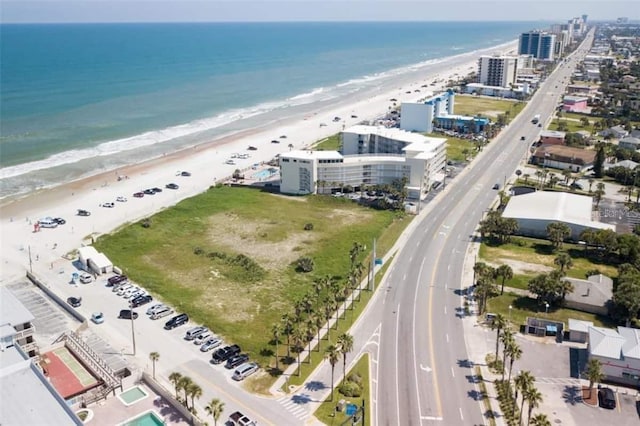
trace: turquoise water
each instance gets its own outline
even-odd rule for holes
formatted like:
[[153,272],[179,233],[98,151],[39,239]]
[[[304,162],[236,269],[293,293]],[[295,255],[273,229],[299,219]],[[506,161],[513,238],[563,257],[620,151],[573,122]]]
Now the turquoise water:
[[520,22],[466,23],[460,22],[378,23],[253,23],[0,25],[2,44],[0,51],[0,198],[153,158],[175,150],[205,142],[221,135],[248,129],[303,112],[312,105],[337,101],[376,90],[397,86],[399,78],[439,59],[515,40],[520,32],[543,24]]
[[153,412],[148,412],[140,416],[135,418],[131,420],[124,424],[124,426],[159,426],[164,425],[163,419],[159,417]]
[[137,386],[119,394],[119,398],[124,401],[128,406],[140,400],[145,398],[149,395],[141,388]]
[[253,178],[256,179],[265,179],[271,177],[277,170],[270,168],[268,169],[262,170],[253,174]]

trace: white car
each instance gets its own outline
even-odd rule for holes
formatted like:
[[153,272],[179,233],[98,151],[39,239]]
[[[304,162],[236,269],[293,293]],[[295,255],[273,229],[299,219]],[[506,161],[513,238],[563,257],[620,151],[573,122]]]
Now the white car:
[[125,292],[132,288],[134,286],[131,284],[126,284],[118,288],[117,292],[116,292],[118,296],[123,296]]
[[210,350],[214,349],[222,345],[223,342],[221,338],[217,337],[211,337],[211,338],[201,345],[200,350],[202,352],[206,352]]
[[89,274],[85,272],[82,272],[79,277],[80,282],[84,284],[87,284],[92,282],[93,281],[93,277]]
[[125,295],[127,299],[132,299],[139,296],[143,296],[146,295],[146,291],[142,289],[139,288],[129,294],[131,295],[126,296],[126,292]]
[[122,196],[118,196],[116,199],[117,202],[127,202],[127,198]]
[[106,202],[108,203],[104,203],[103,202],[102,207],[108,208],[112,208],[116,205],[112,202]]
[[203,332],[205,333],[200,334],[194,338],[193,343],[196,345],[200,346],[212,337],[214,337],[212,333],[209,331]]
[[161,303],[160,304],[156,304],[148,308],[148,309],[146,312],[147,315],[152,315],[153,313],[158,311],[166,307],[167,306]]

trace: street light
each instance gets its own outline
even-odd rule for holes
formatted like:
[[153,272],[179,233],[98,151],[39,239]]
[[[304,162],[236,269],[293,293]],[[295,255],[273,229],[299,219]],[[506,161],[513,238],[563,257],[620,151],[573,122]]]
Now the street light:
[[511,320],[511,312],[513,307],[511,306],[513,305],[509,305],[509,323]]
[[548,315],[548,310],[549,306],[548,302],[545,302],[545,314]]

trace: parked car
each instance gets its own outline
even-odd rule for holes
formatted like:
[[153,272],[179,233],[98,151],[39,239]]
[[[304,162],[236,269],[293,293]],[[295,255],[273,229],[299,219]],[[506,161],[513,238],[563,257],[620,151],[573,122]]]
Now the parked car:
[[168,316],[174,313],[174,312],[171,308],[167,306],[164,306],[154,311],[150,314],[150,319],[155,320]]
[[138,313],[129,309],[123,309],[125,310],[120,310],[118,318],[123,319],[134,319],[134,320],[138,318]]
[[163,191],[162,189],[158,187],[155,187],[151,189],[156,193],[159,193]]
[[80,307],[81,305],[82,298],[80,297],[70,297],[68,298],[67,299],[67,303],[71,306],[75,308]]
[[66,220],[62,218],[58,217],[57,218],[53,218],[53,221],[59,225],[63,225],[66,224]]
[[102,207],[108,208],[112,208],[116,205],[112,202],[106,202],[108,203],[104,203],[103,202]]
[[164,325],[165,330],[170,330],[174,328],[178,327],[188,322],[189,318],[187,314],[183,313],[176,316],[175,316],[165,323],[165,327]]
[[184,339],[187,340],[193,340],[198,336],[203,333],[207,332],[209,330],[205,327],[201,326],[196,326],[196,327],[189,329],[185,334]]
[[143,192],[137,192],[133,194],[133,197],[137,198],[141,198],[144,197],[145,193]]
[[191,173],[187,171],[183,171],[179,174],[184,177],[188,177],[191,176]]
[[93,276],[86,272],[82,272],[79,276],[79,279],[81,283],[87,284],[92,282],[93,280]]
[[146,291],[143,289],[139,288],[135,288],[133,291],[125,293],[124,297],[127,299],[131,299],[132,300],[137,297],[140,296],[146,295]]
[[[238,367],[235,371],[232,377],[235,381],[240,381],[244,379],[257,371],[259,368],[258,364],[254,362],[246,363]],[[251,424],[253,423],[248,423]]]
[[104,321],[104,316],[102,312],[94,312],[93,314],[92,312],[91,320],[96,324],[102,324]]
[[258,148],[254,146],[249,145],[247,149],[251,151],[256,151]]
[[499,183],[495,183],[492,188],[494,190],[498,190],[500,189],[500,185]]
[[226,361],[230,358],[240,353],[242,349],[237,345],[232,345],[230,346],[226,346],[223,348],[217,350],[212,356],[212,364],[219,364]]
[[526,137],[525,136],[521,136],[520,140],[523,141],[527,140],[526,139]]
[[133,308],[141,306],[151,302],[153,300],[152,296],[147,294],[148,295],[140,295],[134,298],[130,301],[130,307]]
[[223,343],[222,339],[218,337],[213,337],[211,338],[210,338],[201,345],[200,350],[200,351],[205,352],[214,349],[218,347]]
[[110,277],[107,281],[107,287],[110,287],[127,281],[128,280],[127,276],[123,275],[117,275]]
[[127,198],[122,196],[118,196],[116,199],[117,202],[127,202]]
[[208,340],[213,337],[214,337],[213,333],[208,330],[204,332],[195,337],[193,340],[194,345],[200,346]]
[[80,216],[90,216],[91,214],[88,210],[80,209],[77,210],[77,215]]
[[152,315],[154,312],[166,307],[167,306],[161,303],[158,303],[148,308],[146,312],[147,315]]
[[598,396],[599,406],[604,408],[611,409],[616,409],[616,398],[614,392],[609,388],[605,387],[598,390]]
[[178,185],[174,183],[170,183],[166,185],[167,190],[168,189],[172,189],[175,190],[179,189],[179,185]]
[[231,423],[230,424],[234,426],[257,426],[257,423],[245,415],[238,411],[236,411],[230,415],[227,424]]
[[571,188],[579,190],[583,190],[583,186],[580,183],[574,182],[570,185]]
[[151,195],[155,195],[155,191],[152,189],[146,189],[142,192],[144,192],[144,194]]
[[247,354],[239,354],[228,359],[225,365],[225,368],[230,369],[235,368],[243,364],[249,360],[249,355]]
[[279,140],[273,139],[275,140],[271,140],[271,143],[275,144],[279,144],[280,142]]

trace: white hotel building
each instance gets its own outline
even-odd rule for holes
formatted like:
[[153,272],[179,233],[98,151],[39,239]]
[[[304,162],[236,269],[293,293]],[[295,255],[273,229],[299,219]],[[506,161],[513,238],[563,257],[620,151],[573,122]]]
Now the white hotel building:
[[342,131],[342,153],[335,151],[291,151],[280,155],[281,193],[301,195],[315,193],[330,193],[332,189],[342,186],[350,186],[354,188],[380,184],[389,184],[396,180],[407,178],[408,197],[412,199],[424,198],[434,182],[441,181],[443,177],[446,158],[446,139],[429,137],[393,128],[358,125]]

